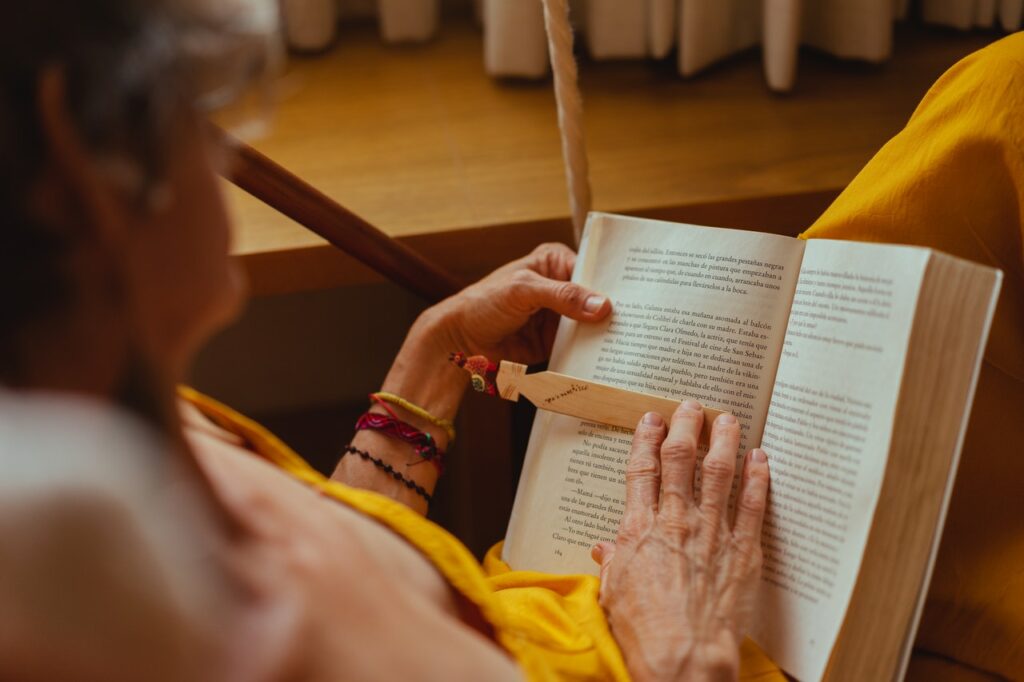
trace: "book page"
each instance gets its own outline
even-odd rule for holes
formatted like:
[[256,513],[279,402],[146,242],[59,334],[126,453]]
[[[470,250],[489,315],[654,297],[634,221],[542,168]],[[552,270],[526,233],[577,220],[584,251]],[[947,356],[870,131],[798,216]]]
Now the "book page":
[[[615,307],[609,322],[585,326],[563,318],[549,368],[553,371],[674,399],[694,398],[711,407],[732,411],[741,420],[741,452],[760,443],[805,243],[774,235],[694,226],[592,213],[573,279],[610,297]],[[624,506],[624,474],[633,431],[602,426],[538,410],[506,539],[504,556],[513,568],[559,573],[597,573],[589,551],[598,541],[614,539]]]
[[758,622],[752,635],[778,664],[804,682],[822,678],[847,610],[881,488],[917,302],[930,253],[925,249],[812,239],[807,245],[761,445],[769,456],[772,481],[763,539],[764,560]]

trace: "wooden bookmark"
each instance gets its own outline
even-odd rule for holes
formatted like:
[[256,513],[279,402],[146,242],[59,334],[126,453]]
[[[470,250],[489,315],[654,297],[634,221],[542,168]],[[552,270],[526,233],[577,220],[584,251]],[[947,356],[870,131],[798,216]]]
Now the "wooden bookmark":
[[[549,371],[527,374],[527,365],[505,361],[501,361],[495,381],[499,395],[505,400],[516,401],[522,396],[541,409],[599,423],[633,430],[646,412],[657,412],[668,422],[682,401],[628,390]],[[705,407],[701,443],[707,443],[712,423],[723,411]]]

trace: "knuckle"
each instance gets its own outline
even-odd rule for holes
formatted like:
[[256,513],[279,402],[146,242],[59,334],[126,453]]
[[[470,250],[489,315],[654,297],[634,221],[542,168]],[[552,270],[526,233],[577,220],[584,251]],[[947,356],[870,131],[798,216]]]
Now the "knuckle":
[[536,268],[543,272],[550,273],[560,270],[559,266],[571,251],[563,244],[555,242],[550,242],[542,244],[535,248],[529,257]]
[[565,244],[558,242],[548,242],[540,245],[534,250],[533,254],[537,257],[549,263],[556,262],[563,258],[574,254],[573,250]]
[[726,459],[711,457],[706,457],[702,465],[702,475],[705,479],[709,479],[718,482],[729,480],[733,477],[734,469],[732,462]]
[[696,459],[697,451],[697,444],[696,439],[690,436],[684,436],[666,440],[662,446],[662,456],[667,459],[687,461]]
[[565,282],[557,285],[555,292],[556,298],[567,306],[571,307],[575,307],[581,304],[584,298],[582,289],[576,284],[569,282]]
[[660,477],[660,464],[656,459],[647,457],[632,457],[627,464],[626,471],[627,477],[634,480],[648,480]]
[[633,447],[634,452],[639,449],[646,451],[658,448],[662,443],[664,439],[664,433],[662,428],[653,427],[646,425],[641,425],[634,434]]
[[665,529],[671,536],[684,541],[691,537],[693,528],[688,518],[685,516],[673,516],[667,517],[662,520],[662,524]]
[[535,281],[535,274],[529,270],[522,269],[514,272],[510,278],[509,289],[510,295],[519,300],[524,300],[532,297]]
[[533,251],[533,255],[543,257],[552,254],[557,254],[561,247],[564,248],[564,246],[556,242],[548,242],[538,245]]
[[749,514],[761,514],[765,509],[767,502],[766,488],[752,487],[748,486],[743,492],[737,503],[739,511]]
[[513,285],[528,285],[534,283],[536,275],[533,271],[526,269],[518,269],[512,275],[510,279]]

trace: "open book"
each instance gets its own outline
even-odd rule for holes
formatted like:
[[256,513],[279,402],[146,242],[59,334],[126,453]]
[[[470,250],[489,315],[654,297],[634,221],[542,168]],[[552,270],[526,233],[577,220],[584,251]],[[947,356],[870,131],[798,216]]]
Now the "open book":
[[[823,240],[804,241],[775,235],[683,225],[594,213],[588,222],[573,279],[613,298],[615,312],[607,323],[586,326],[563,318],[550,365],[552,371],[678,399],[692,397],[711,407],[732,411],[742,421],[739,457],[759,444],[768,454],[772,480],[763,538],[764,562],[758,614],[751,636],[787,671],[801,680],[877,680],[898,678],[906,667],[939,542],[983,352],[1001,282],[1001,272],[923,248]],[[540,410],[534,425],[503,551],[511,567],[558,573],[597,573],[588,552],[597,541],[614,539],[624,503],[624,473],[632,433]]]

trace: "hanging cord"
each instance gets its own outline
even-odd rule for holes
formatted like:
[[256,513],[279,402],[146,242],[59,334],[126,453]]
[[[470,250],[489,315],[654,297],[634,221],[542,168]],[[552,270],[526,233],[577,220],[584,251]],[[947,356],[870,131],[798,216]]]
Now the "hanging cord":
[[568,0],[543,0],[545,22],[554,82],[560,131],[571,206],[575,239],[578,247],[592,201],[589,177],[589,169],[582,124],[583,117],[582,100],[578,84],[578,69],[573,53],[573,33],[569,18]]

